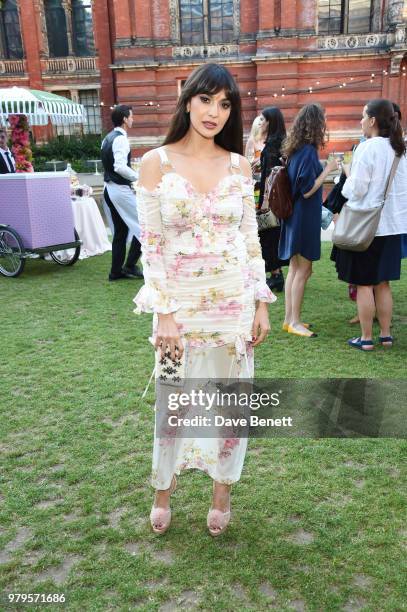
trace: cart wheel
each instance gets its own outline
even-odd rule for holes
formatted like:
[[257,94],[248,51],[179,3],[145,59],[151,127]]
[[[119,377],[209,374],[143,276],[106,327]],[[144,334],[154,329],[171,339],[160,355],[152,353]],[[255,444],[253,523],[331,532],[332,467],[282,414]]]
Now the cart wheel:
[[[56,251],[51,251],[50,255],[55,262],[60,265],[65,266],[70,266],[74,264],[78,259],[80,254],[81,247],[80,245],[75,248],[70,249],[66,250]],[[74,230],[75,240],[79,240],[79,236],[75,228]]]
[[21,274],[25,266],[24,249],[22,241],[18,233],[10,227],[0,226],[0,274],[9,277],[16,277]]

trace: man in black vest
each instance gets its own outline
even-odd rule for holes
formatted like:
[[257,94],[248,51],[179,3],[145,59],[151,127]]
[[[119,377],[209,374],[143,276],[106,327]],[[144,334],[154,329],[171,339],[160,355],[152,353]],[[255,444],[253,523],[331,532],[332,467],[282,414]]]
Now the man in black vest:
[[[127,132],[132,126],[133,120],[131,107],[124,105],[119,105],[114,108],[111,115],[114,128],[103,140],[101,148],[101,157],[104,169],[104,198],[111,215],[114,229],[112,248],[112,265],[108,280],[113,281],[126,278],[143,278],[142,272],[135,265],[141,254],[140,233],[140,227],[138,221],[136,199],[131,187],[132,182],[137,180],[137,175],[132,169],[130,163],[131,155]],[[126,245],[129,232],[133,236],[125,266]]]
[[7,145],[7,134],[6,129],[0,128],[0,174],[15,173],[16,169],[14,157],[12,153],[9,149]]

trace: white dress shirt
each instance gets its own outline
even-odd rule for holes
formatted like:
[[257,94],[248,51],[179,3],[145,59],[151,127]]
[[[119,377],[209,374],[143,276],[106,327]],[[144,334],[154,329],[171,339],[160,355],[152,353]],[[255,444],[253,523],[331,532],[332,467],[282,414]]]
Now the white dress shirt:
[[138,175],[127,165],[128,159],[128,155],[130,152],[130,146],[126,131],[120,127],[116,127],[115,130],[121,132],[123,136],[118,136],[113,140],[112,151],[114,158],[114,171],[124,178],[134,182],[138,179]]
[[[15,161],[9,149],[4,149],[0,148],[0,153],[2,156],[6,165],[10,170],[10,172],[15,172],[16,168],[15,165]],[[6,155],[7,151],[9,154],[9,156]],[[10,168],[10,163],[12,167]]]
[[[395,156],[395,152],[390,143],[389,138],[377,136],[360,143],[354,152],[350,175],[343,186],[342,193],[348,200],[348,205],[352,208],[362,208],[366,209],[377,207],[382,202],[387,182]],[[407,234],[407,158],[404,154],[401,158],[387,198],[382,211],[376,236]]]
[[[136,198],[132,189],[127,185],[121,185],[111,181],[104,184],[108,192],[109,197],[114,205],[118,213],[129,228],[128,239],[129,242],[133,235],[138,239],[140,238],[141,229],[138,220]],[[138,174],[127,165],[128,155],[130,151],[130,146],[126,131],[118,126],[114,129],[122,133],[113,140],[112,151],[114,158],[114,171],[121,176],[133,182],[138,180]],[[109,208],[103,198],[103,207],[113,235],[114,232],[114,225]]]

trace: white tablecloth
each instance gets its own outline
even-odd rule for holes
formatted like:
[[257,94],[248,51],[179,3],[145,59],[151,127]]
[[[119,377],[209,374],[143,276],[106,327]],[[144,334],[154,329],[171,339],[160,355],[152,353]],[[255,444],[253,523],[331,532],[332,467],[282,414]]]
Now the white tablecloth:
[[[75,227],[82,242],[80,255],[79,259],[84,259],[96,255],[102,254],[111,250],[112,246],[108,238],[107,231],[100,212],[96,202],[93,197],[78,197],[72,200]],[[58,251],[61,258],[72,256],[73,249]],[[45,259],[51,259],[47,255]]]
[[111,250],[112,246],[108,238],[106,229],[100,212],[96,202],[93,197],[79,197],[72,200],[75,227],[82,242],[80,258],[81,259],[104,253]]

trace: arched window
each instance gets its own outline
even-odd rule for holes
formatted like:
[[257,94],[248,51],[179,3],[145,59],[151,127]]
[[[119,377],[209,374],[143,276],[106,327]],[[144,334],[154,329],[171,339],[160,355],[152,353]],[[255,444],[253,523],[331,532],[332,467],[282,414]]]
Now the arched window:
[[73,43],[76,56],[91,56],[95,54],[93,30],[92,7],[90,0],[72,0],[72,15],[73,37]]
[[69,53],[67,27],[65,11],[60,0],[48,0],[44,1],[46,21],[49,52],[50,57],[66,57]]
[[180,21],[181,45],[199,45],[211,43],[224,43],[231,42],[234,38],[234,0],[180,0],[179,5]]
[[319,34],[344,34],[348,33],[361,34],[372,31],[374,4],[374,0],[319,0]]
[[23,51],[18,10],[16,0],[6,0],[0,4],[0,45],[1,55],[6,59],[23,59]]

